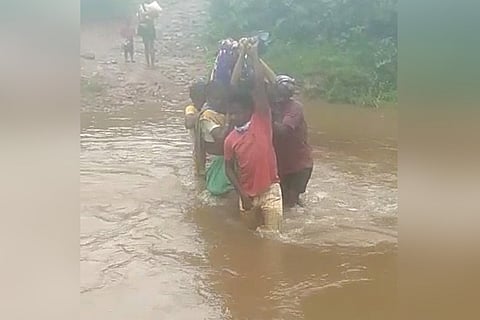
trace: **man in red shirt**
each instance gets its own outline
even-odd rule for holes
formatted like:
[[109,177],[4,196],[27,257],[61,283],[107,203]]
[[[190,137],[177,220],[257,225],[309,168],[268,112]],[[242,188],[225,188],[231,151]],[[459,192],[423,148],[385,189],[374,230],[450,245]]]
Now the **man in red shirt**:
[[284,202],[285,207],[292,207],[299,203],[299,195],[305,192],[308,183],[311,176],[313,165],[312,150],[307,141],[308,131],[304,117],[302,104],[292,99],[295,84],[294,79],[283,75],[276,77],[275,92],[272,103],[274,116],[274,144],[277,156],[278,166]]
[[263,221],[259,223],[269,230],[280,230],[283,212],[281,190],[278,177],[275,151],[273,146],[272,119],[264,81],[265,71],[258,57],[258,42],[249,49],[248,56],[253,67],[255,76],[255,82],[252,96],[246,89],[237,89],[230,97],[228,116],[234,128],[227,137],[224,144],[224,152],[226,173],[239,195],[241,203],[241,210],[247,218],[254,216],[259,212]]

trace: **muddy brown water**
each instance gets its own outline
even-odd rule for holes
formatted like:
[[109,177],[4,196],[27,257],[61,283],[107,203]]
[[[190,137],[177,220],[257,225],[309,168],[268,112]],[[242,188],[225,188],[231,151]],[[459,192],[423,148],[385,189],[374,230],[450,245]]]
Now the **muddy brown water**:
[[118,36],[119,26],[113,23],[82,26],[82,52],[95,52],[96,60],[82,60],[81,78],[94,93],[82,95],[80,160],[81,198],[80,270],[81,318],[90,320],[175,319],[394,319],[396,306],[397,216],[397,114],[394,108],[375,109],[327,104],[320,101],[303,101],[315,158],[315,167],[306,198],[306,207],[285,213],[284,230],[279,237],[264,237],[247,229],[238,218],[237,201],[233,198],[215,199],[204,192],[193,176],[190,138],[183,126],[183,109],[188,99],[186,87],[193,77],[206,73],[205,54],[198,41],[205,18],[206,0],[164,0],[164,14],[158,23],[160,31],[158,70],[146,70],[143,65],[142,47],[137,38],[137,64],[123,64]]
[[114,113],[82,112],[81,149],[81,287],[82,317],[88,319],[317,319],[392,319],[395,307],[397,220],[396,153],[396,116],[393,109],[377,110],[312,102],[305,107],[315,158],[315,168],[306,197],[307,207],[285,213],[285,230],[279,238],[266,238],[247,229],[238,218],[235,201],[231,199],[215,199],[202,192],[192,173],[191,148],[188,133],[183,129],[182,110],[154,104],[126,108]]

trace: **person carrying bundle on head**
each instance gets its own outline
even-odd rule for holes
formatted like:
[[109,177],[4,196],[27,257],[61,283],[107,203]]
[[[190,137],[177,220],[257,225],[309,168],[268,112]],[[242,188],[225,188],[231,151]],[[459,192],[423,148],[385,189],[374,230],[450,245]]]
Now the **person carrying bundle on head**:
[[[241,40],[240,47],[241,51],[233,72],[232,83],[236,85],[233,92],[230,96],[228,108],[228,117],[234,127],[225,140],[224,151],[226,172],[240,198],[240,209],[244,218],[248,221],[254,223],[253,227],[260,227],[268,230],[277,231],[281,229],[283,213],[282,196],[277,169],[277,165],[274,147],[273,148],[272,116],[265,84],[266,70],[258,55],[258,41],[252,44]],[[245,55],[249,59],[248,63],[253,67],[253,78],[247,81],[253,81],[253,87],[251,91],[248,86],[238,85],[238,78],[244,63],[242,60]]]
[[145,50],[145,56],[148,67],[154,67],[155,63],[155,51],[154,44],[156,37],[156,33],[154,20],[159,14],[162,10],[156,1],[146,0],[141,3],[137,15],[139,21],[137,33],[141,36],[144,44]]

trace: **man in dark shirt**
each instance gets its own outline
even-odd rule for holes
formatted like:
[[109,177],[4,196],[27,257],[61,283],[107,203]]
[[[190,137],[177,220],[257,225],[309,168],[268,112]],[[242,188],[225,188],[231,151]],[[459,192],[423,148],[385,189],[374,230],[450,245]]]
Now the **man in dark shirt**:
[[281,180],[281,184],[284,202],[285,207],[292,207],[299,203],[299,195],[305,192],[312,172],[313,166],[312,150],[307,141],[308,131],[303,112],[303,108],[301,104],[293,99],[294,89],[295,84],[293,79],[287,76],[279,75],[276,79],[272,104],[274,125],[274,144],[277,157],[279,175]]

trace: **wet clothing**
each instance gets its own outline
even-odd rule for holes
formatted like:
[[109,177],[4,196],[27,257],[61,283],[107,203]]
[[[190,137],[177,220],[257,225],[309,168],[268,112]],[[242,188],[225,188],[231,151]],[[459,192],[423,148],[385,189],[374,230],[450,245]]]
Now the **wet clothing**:
[[[201,167],[201,154],[205,155],[205,142],[214,143],[215,141],[212,135],[212,131],[217,128],[224,126],[226,119],[225,115],[210,109],[204,109],[200,112],[195,131],[195,149],[200,151],[196,155],[197,162]],[[225,172],[224,157],[217,155],[207,155],[207,161],[206,178],[207,190],[214,195],[222,195],[232,190],[233,188]]]
[[224,152],[225,160],[229,161],[233,159],[235,160],[238,171],[239,182],[244,190],[249,196],[254,197],[261,195],[275,183],[279,182],[277,171],[277,163],[272,141],[272,122],[270,109],[266,112],[255,111],[252,116],[247,130],[244,131],[234,130],[227,136],[224,146]]
[[274,135],[274,144],[277,157],[280,178],[283,178],[293,173],[299,172],[307,168],[312,168],[313,166],[312,150],[307,141],[308,128],[304,118],[303,108],[302,105],[298,102],[291,100],[285,107],[280,117],[280,122],[284,125],[288,127],[287,133]]
[[285,190],[294,190],[300,194],[305,193],[307,185],[311,177],[313,169],[311,166],[310,168],[306,168],[296,172],[287,175],[281,178],[281,183],[282,191],[285,192]]
[[243,217],[249,226],[256,229],[259,226],[263,226],[269,230],[280,230],[282,221],[283,213],[282,196],[280,187],[278,183],[274,183],[265,191],[252,199],[253,208],[247,211],[243,209],[243,205],[240,198],[240,209]]
[[201,128],[203,139],[204,137],[205,142],[214,143],[215,141],[211,133],[214,129],[219,128],[224,126],[226,121],[226,117],[225,115],[210,109],[205,109],[201,111],[200,120]]
[[209,192],[213,195],[217,196],[222,195],[234,189],[225,172],[225,162],[223,156],[214,155],[216,156],[211,156],[211,160],[206,171],[206,187]]

